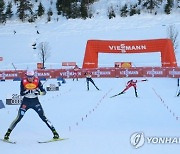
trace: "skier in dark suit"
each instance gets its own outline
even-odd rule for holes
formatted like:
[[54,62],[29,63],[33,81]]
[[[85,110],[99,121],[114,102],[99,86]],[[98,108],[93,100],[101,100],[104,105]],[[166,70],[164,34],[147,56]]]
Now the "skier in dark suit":
[[4,140],[9,140],[9,137],[12,131],[20,120],[22,119],[28,109],[33,109],[37,112],[39,116],[51,130],[54,136],[53,137],[54,139],[58,139],[59,138],[59,134],[56,131],[54,127],[46,117],[44,113],[43,109],[39,101],[38,96],[39,95],[45,95],[46,93],[45,89],[44,89],[42,84],[40,81],[35,75],[34,71],[27,71],[26,76],[24,79],[22,79],[20,87],[20,95],[24,97],[23,98],[19,109],[18,114],[16,118],[11,124],[6,133],[4,137]]
[[84,75],[86,76],[87,88],[88,92],[89,90],[89,82],[90,82],[95,86],[98,91],[99,89],[95,84],[91,77],[92,73],[88,72],[87,71]]

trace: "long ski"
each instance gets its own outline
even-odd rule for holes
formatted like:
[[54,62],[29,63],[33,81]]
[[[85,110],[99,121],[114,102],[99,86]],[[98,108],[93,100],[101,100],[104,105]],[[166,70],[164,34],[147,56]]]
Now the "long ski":
[[38,141],[38,143],[47,143],[61,141],[69,139],[67,138],[60,138],[58,139],[53,139],[42,141]]
[[119,93],[110,97],[111,98],[118,96],[122,94],[125,94],[123,93]]
[[16,142],[14,141],[2,139],[0,139],[1,141],[12,144],[16,144]]

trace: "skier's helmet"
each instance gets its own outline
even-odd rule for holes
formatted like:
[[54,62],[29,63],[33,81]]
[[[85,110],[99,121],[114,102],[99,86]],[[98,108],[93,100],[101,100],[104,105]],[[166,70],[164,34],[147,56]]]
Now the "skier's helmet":
[[34,77],[35,76],[35,72],[32,70],[27,70],[26,75],[28,77]]

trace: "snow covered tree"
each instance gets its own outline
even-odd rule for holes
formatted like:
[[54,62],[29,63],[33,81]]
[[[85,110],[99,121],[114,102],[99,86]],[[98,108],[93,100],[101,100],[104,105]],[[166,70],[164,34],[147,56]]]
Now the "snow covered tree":
[[173,0],[167,0],[167,2],[165,6],[165,10],[164,10],[166,14],[170,14],[173,6]]
[[43,14],[44,16],[45,10],[45,9],[42,4],[41,1],[38,6],[38,9],[36,10],[37,12],[37,14],[40,18]]
[[51,17],[53,14],[53,12],[51,8],[50,7],[47,13],[48,17],[47,21],[50,22],[51,21]]
[[120,11],[120,16],[123,17],[127,17],[128,15],[128,11],[129,13],[128,9],[127,4],[125,4]]
[[30,15],[34,14],[33,13],[32,8],[33,6],[30,2],[30,0],[19,0],[20,2],[19,7],[18,5],[17,13],[20,20],[24,22],[29,16]]
[[146,10],[150,10],[150,13],[153,13],[153,11],[155,8],[159,8],[162,3],[162,0],[142,0],[141,3],[142,3],[142,7],[148,9]]
[[177,54],[178,42],[178,32],[174,26],[172,25],[167,28],[168,38],[170,38],[172,41],[174,48],[174,50]]
[[6,16],[6,18],[10,19],[13,15],[12,8],[12,2],[8,2],[6,10],[6,14],[5,12]]
[[130,5],[130,8],[129,15],[132,16],[136,14],[140,14],[140,9],[137,8],[137,4],[135,5]]
[[113,6],[110,6],[108,9],[108,18],[111,19],[116,17],[116,16]]

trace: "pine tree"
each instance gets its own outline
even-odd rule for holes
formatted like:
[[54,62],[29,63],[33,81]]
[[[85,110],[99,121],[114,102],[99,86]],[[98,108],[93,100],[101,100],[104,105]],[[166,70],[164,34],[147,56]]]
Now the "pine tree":
[[62,0],[57,0],[56,4],[57,14],[60,15],[62,14]]
[[173,6],[173,0],[167,0],[167,4],[165,6],[165,10],[164,10],[166,14],[170,14]]
[[137,7],[137,5],[133,5],[135,6],[131,5],[130,8],[130,10],[129,15],[132,16],[136,14],[140,14],[140,11]]
[[48,17],[47,21],[50,22],[51,21],[51,17],[53,14],[52,9],[50,7],[47,13]]
[[6,17],[4,13],[5,5],[5,4],[4,0],[0,0],[0,23],[5,23],[6,21]]
[[39,9],[35,11],[37,11],[37,15],[41,17],[43,15],[44,15],[45,10],[41,2],[40,1],[38,8]]
[[159,8],[162,3],[162,0],[142,0],[142,6],[148,10],[150,10],[150,13],[152,13],[155,8]]
[[88,4],[87,5],[86,0],[82,0],[81,3],[80,11],[81,13],[81,17],[84,19],[88,18],[88,6],[87,8]]
[[6,7],[6,12],[5,15],[6,13],[6,18],[9,19],[13,16],[12,7],[12,2],[8,2],[7,9]]
[[121,12],[120,15],[122,17],[127,17],[128,15],[128,11],[129,13],[128,9],[127,4],[125,4],[120,11]]
[[115,18],[116,16],[113,6],[112,5],[109,9],[108,7],[108,15],[109,19]]
[[33,14],[32,8],[33,6],[30,2],[29,0],[20,0],[20,5],[18,6],[17,13],[20,20],[24,22],[27,18]]

